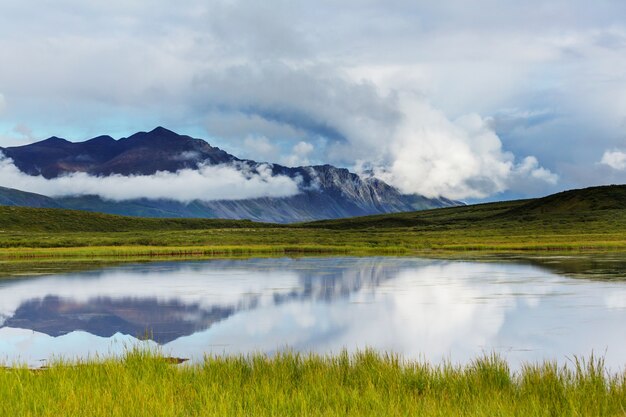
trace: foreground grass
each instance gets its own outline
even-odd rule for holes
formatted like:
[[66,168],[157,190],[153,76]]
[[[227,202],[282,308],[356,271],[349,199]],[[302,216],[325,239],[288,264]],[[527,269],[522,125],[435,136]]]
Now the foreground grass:
[[435,366],[417,362],[401,361],[398,357],[366,351],[353,355],[319,356],[284,353],[271,358],[261,355],[246,356],[209,357],[199,365],[177,366],[158,354],[133,351],[120,360],[111,359],[100,362],[59,363],[41,371],[10,367],[0,372],[0,415],[29,416],[200,416],[329,415],[386,416],[390,415],[479,416],[624,416],[626,407],[626,373],[608,374],[601,360],[577,361],[568,368],[549,363],[524,366],[518,373],[511,373],[506,362],[496,356],[485,356],[464,367],[447,365]]

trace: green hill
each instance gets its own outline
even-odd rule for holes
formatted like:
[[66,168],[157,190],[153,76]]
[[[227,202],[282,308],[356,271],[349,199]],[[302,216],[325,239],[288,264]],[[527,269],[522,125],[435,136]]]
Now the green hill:
[[45,208],[60,208],[61,206],[53,199],[42,195],[26,192],[4,187],[0,187],[0,206],[19,206]]
[[242,254],[353,253],[367,254],[478,251],[504,252],[519,251],[564,251],[611,250],[626,251],[626,210],[624,205],[626,186],[608,186],[569,191],[537,199],[499,202],[395,214],[361,217],[287,225],[280,225],[247,221],[204,219],[174,219],[127,217],[61,209],[44,209],[17,207],[0,207],[0,246],[7,257],[76,256],[172,256],[178,254],[188,256],[234,253]]
[[[410,212],[310,222],[291,225],[291,228],[337,229],[344,230],[370,228],[381,228],[444,229],[460,227],[476,227],[490,225],[504,225],[514,222],[567,220],[566,221],[584,220],[591,215],[599,215],[608,210],[626,210],[626,185],[612,185],[567,191],[536,199],[499,202]],[[106,232],[126,231],[191,230],[216,228],[269,227],[289,227],[287,226],[253,222],[246,220],[151,218],[121,216],[65,209],[0,206],[0,230],[73,232],[87,232],[91,231]]]
[[608,186],[602,186],[571,190],[566,191],[529,201],[525,204],[511,211],[511,214],[533,214],[550,213],[583,212],[602,210],[620,210],[626,208],[626,185],[610,185]]
[[148,218],[121,216],[75,210],[6,206],[0,206],[0,231],[39,232],[117,232],[150,231],[191,230],[219,228],[232,228],[267,227],[267,224],[253,222],[246,220],[196,219],[178,219]]
[[592,217],[605,216],[607,211],[626,211],[626,185],[611,185],[571,190],[535,199],[508,201],[393,214],[320,221],[300,224],[301,227],[340,229],[382,228],[416,228],[421,229],[465,227],[473,228],[477,227],[499,225],[504,226],[513,222],[535,222],[539,221],[551,223],[556,222],[584,222]]
[[318,221],[298,224],[300,227],[311,228],[344,229],[383,228],[425,228],[458,224],[468,222],[477,222],[491,221],[495,217],[508,212],[523,204],[528,200],[518,201],[490,203],[421,211],[370,216],[343,219]]

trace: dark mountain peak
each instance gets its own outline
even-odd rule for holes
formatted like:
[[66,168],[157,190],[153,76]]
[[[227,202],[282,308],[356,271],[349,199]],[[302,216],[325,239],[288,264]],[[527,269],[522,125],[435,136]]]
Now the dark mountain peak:
[[49,138],[33,144],[34,145],[50,145],[54,146],[55,145],[66,144],[71,143],[71,142],[63,138],[57,137],[58,136],[53,136]]
[[[134,146],[148,147],[152,148],[156,147],[165,149],[168,147],[193,146],[193,144],[196,140],[190,136],[182,135],[160,126],[148,132],[138,132],[126,138],[122,138],[117,142],[123,143],[125,147]],[[207,145],[209,144],[204,141],[197,140]]]
[[139,132],[132,135],[127,139],[134,138],[161,139],[167,139],[171,140],[186,141],[194,139],[185,135],[181,135],[171,130],[165,128],[161,126],[159,126],[148,132]]
[[174,172],[183,169],[195,169],[201,164],[215,164],[228,163],[238,159],[233,156],[210,145],[203,140],[180,134],[160,126],[149,132],[138,132],[126,138],[116,140],[106,134],[83,142],[71,142],[56,136],[34,144],[4,149],[3,153],[14,161],[15,165],[22,171],[31,175],[44,175],[47,179],[74,172],[83,172],[95,175],[109,175],[113,174],[132,175],[150,175],[160,171]]
[[161,126],[158,126],[148,133],[161,136],[171,136],[182,137],[182,136],[173,131],[168,129]]

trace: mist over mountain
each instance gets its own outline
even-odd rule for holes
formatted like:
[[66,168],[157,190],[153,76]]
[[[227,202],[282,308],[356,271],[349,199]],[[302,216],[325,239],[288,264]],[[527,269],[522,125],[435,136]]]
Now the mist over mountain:
[[77,143],[55,137],[25,146],[0,148],[0,187],[0,204],[68,208],[117,214],[153,217],[192,217],[246,219],[281,223],[398,212],[457,205],[461,203],[442,198],[431,199],[415,194],[404,194],[376,177],[364,178],[345,169],[327,165],[292,167],[240,159],[203,141],[159,127],[149,132],[142,132],[117,140],[105,135]]

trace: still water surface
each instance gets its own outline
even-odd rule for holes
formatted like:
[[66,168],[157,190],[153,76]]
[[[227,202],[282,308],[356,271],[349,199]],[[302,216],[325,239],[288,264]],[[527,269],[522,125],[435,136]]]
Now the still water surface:
[[[463,363],[485,352],[498,352],[516,367],[523,361],[557,360],[563,364],[574,355],[601,354],[611,368],[623,369],[626,364],[626,280],[602,281],[568,277],[531,264],[434,260],[414,258],[371,257],[367,258],[323,258],[224,260],[136,264],[91,271],[0,281],[0,363],[24,362],[37,367],[52,357],[83,358],[90,356],[118,354],[134,344],[160,345],[166,355],[200,360],[207,353],[273,352],[288,347],[297,351],[327,353],[368,347],[400,353],[406,358]],[[147,334],[151,340],[139,342]]]

